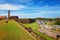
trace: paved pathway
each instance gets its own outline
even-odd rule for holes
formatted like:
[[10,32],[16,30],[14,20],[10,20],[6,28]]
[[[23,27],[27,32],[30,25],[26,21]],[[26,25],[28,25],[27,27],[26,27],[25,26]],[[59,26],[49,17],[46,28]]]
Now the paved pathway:
[[37,30],[49,36],[55,37],[56,39],[56,36],[58,33],[51,30],[48,25],[45,25],[43,21],[35,21],[41,26],[39,27],[42,27]]

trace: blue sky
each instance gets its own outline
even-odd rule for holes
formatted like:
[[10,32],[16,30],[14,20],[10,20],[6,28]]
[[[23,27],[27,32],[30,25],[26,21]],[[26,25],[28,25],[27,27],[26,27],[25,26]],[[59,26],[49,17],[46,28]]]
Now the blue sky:
[[55,18],[60,17],[60,0],[0,0],[0,15],[5,16],[7,16],[7,11],[10,10],[11,10],[11,17],[12,15],[15,16],[19,16],[19,18],[31,18],[42,17],[46,18],[44,17],[49,18]]

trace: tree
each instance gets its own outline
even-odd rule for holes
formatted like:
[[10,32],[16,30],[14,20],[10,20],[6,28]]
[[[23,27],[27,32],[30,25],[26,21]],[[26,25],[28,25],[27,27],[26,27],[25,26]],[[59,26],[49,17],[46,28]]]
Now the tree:
[[60,25],[60,20],[59,20],[54,23],[56,25]]

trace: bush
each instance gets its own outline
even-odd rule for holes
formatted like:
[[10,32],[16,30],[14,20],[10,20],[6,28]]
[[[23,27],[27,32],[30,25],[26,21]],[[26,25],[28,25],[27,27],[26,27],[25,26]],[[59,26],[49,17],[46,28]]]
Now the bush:
[[57,22],[56,20],[55,25],[60,25],[60,20],[58,21]]
[[8,21],[5,22],[8,23]]

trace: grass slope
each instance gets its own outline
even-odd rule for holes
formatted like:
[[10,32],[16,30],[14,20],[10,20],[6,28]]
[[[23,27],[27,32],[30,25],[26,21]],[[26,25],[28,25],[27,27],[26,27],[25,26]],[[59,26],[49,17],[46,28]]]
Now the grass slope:
[[35,21],[34,23],[26,24],[22,24],[27,28],[32,28],[33,30],[37,30],[39,27],[37,23]]
[[36,22],[29,24],[22,24],[27,28],[31,27],[34,31],[35,32],[47,40],[54,40],[54,39],[50,37],[45,35],[46,34],[42,34],[42,33],[37,31],[38,28],[40,28]]
[[[4,22],[6,21],[1,21],[0,24],[1,25],[0,28],[0,40],[34,40],[25,32],[26,31],[21,28],[16,27],[18,26],[18,24],[14,21],[12,20],[7,23]],[[19,26],[19,27],[20,27],[21,26]]]

